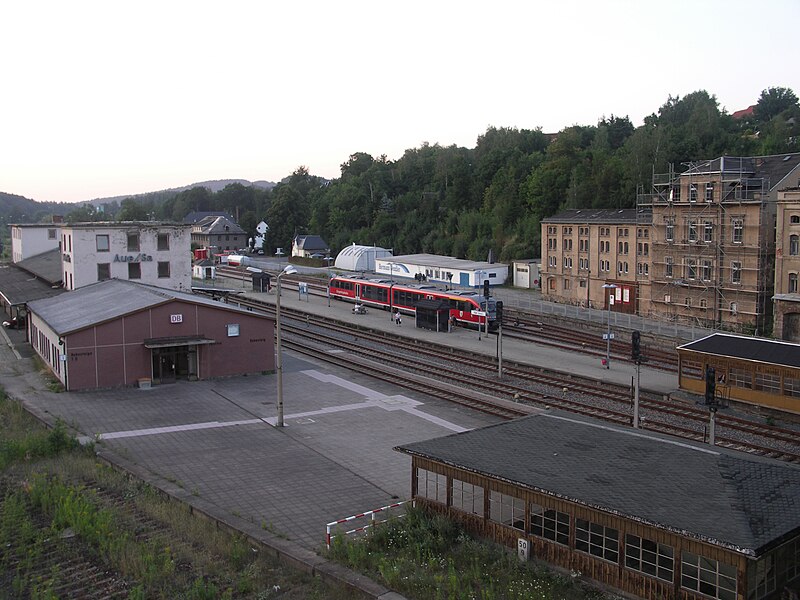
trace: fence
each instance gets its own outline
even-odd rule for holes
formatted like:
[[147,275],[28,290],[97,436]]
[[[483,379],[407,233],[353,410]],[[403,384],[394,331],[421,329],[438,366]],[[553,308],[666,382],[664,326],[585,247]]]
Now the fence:
[[[404,501],[376,509],[331,522],[326,525],[326,545],[329,550],[332,539],[337,536],[332,533],[334,527],[347,523],[352,523],[358,519],[365,519],[369,518],[369,522],[365,525],[346,531],[337,535],[352,535],[366,530],[378,524],[387,522],[392,518],[400,518],[404,516],[404,513],[391,515],[391,510],[402,506],[413,501]],[[387,517],[382,519],[378,519],[378,515]]]

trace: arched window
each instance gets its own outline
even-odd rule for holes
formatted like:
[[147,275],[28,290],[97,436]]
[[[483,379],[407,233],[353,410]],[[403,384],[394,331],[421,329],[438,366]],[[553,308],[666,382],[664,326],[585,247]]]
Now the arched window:
[[788,293],[798,293],[798,273],[789,273],[788,286]]
[[800,215],[791,215],[790,219],[790,223],[793,224],[800,224]]
[[795,256],[800,254],[800,236],[796,235],[790,235],[789,254]]

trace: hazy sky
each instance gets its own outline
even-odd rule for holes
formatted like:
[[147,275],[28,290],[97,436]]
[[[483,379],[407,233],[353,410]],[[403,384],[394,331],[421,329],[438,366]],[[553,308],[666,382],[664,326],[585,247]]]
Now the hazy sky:
[[558,131],[573,124],[594,125],[605,115],[628,116],[636,127],[668,99],[705,88],[729,113],[754,103],[766,87],[789,87],[800,95],[800,34],[800,0],[576,1],[572,0],[480,1],[406,0],[402,2],[332,0],[236,1],[7,1],[0,3],[0,190],[43,201],[75,201],[160,190],[206,180],[234,178],[278,181],[303,164],[315,175],[338,178],[340,165],[357,151],[394,160],[423,143],[472,147],[488,126]]

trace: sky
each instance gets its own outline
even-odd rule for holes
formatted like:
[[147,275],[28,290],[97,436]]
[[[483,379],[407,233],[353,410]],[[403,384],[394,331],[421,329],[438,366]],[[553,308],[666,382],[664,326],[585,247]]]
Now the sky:
[[72,202],[150,192],[214,179],[280,180],[304,165],[314,175],[335,179],[351,154],[362,152],[395,160],[423,143],[472,147],[489,126],[556,132],[572,125],[594,125],[605,116],[628,116],[636,127],[669,99],[705,89],[730,113],[753,104],[768,87],[788,87],[800,95],[799,0],[676,0],[668,3],[645,0],[482,0],[406,0],[402,2],[333,0],[120,1],[4,0],[0,10],[0,191],[43,201]]

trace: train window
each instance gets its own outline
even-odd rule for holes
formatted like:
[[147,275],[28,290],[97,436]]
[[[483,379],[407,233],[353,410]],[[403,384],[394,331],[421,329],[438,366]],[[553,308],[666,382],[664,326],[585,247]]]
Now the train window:
[[747,370],[731,367],[729,371],[729,379],[728,381],[731,386],[750,389],[753,387],[752,380],[752,373]]
[[794,397],[800,397],[800,378],[796,378],[785,376],[783,382],[783,395]]

